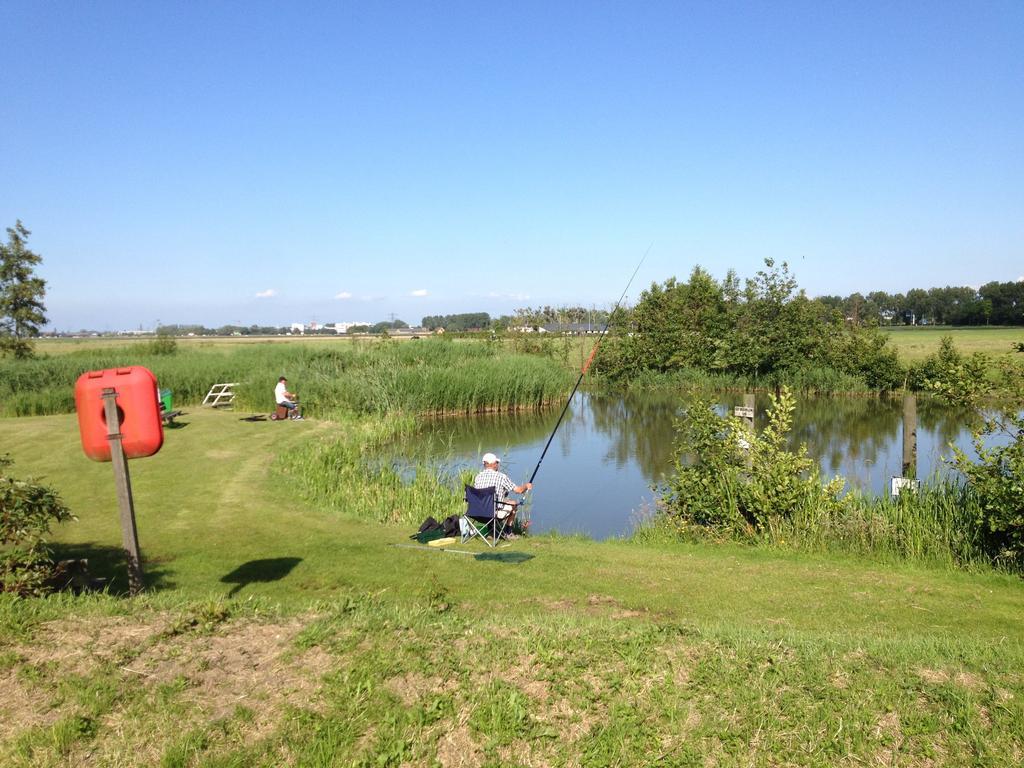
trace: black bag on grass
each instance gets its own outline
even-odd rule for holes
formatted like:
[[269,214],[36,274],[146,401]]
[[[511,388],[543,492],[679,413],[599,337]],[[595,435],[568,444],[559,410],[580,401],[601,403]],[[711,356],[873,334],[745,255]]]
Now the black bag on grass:
[[420,525],[418,533],[420,534],[432,532],[441,529],[442,525],[431,516],[430,516]]

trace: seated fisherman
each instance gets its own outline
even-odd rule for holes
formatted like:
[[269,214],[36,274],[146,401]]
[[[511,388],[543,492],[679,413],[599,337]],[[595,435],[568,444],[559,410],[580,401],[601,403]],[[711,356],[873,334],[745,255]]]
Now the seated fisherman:
[[275,391],[275,401],[277,405],[286,408],[289,414],[291,419],[302,419],[298,405],[295,401],[299,398],[293,393],[287,391],[286,385],[287,379],[283,376],[279,378]]
[[514,500],[505,498],[510,491],[521,495],[532,488],[532,483],[528,482],[521,486],[516,486],[508,476],[499,470],[500,459],[493,453],[488,452],[483,455],[482,461],[485,468],[474,477],[473,486],[478,489],[495,488],[496,510],[496,518],[501,519],[508,517],[508,527],[514,526],[518,502]]

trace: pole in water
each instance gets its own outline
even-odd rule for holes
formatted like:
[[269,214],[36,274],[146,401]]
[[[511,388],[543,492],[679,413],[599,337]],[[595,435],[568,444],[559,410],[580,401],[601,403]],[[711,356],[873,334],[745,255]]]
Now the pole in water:
[[612,319],[626,295],[635,277],[653,246],[653,242],[646,250],[631,276],[625,288],[610,314],[598,339],[583,366],[579,376],[571,392],[545,445],[541,455],[528,481],[531,485],[536,476],[557,431],[582,381],[594,359],[601,343],[605,337],[611,324]]

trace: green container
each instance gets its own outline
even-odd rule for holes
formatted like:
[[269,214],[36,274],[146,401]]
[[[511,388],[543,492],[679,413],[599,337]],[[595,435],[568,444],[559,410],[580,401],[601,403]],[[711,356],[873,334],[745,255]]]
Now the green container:
[[161,405],[163,411],[168,412],[172,411],[172,391],[169,389],[161,389],[159,392]]

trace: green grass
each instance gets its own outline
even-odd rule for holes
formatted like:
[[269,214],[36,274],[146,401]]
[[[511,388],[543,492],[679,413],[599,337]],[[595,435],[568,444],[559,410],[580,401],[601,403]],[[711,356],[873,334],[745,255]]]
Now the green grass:
[[[287,474],[289,458],[364,422],[245,422],[237,414],[192,409],[155,457],[131,462],[141,544],[151,588],[137,599],[105,595],[0,601],[0,765],[651,765],[1018,765],[1024,755],[1024,588],[1020,580],[989,572],[970,574],[836,556],[725,546],[588,541],[577,537],[532,537],[493,553],[474,545],[475,556],[407,548],[409,527],[363,521],[340,496],[336,505],[301,499]],[[17,473],[46,476],[80,518],[55,534],[61,556],[88,556],[96,571],[124,588],[111,466],[91,463],[81,454],[73,415],[0,420],[0,445],[13,456]],[[381,496],[377,506],[384,511],[396,501]]]
[[996,356],[1020,354],[1014,351],[1014,346],[1019,343],[1024,343],[1024,328],[1012,327],[958,327],[933,326],[929,327],[896,327],[883,329],[904,364],[918,363],[938,351],[940,341],[943,336],[951,336],[957,349],[963,354],[968,355],[978,352]]

